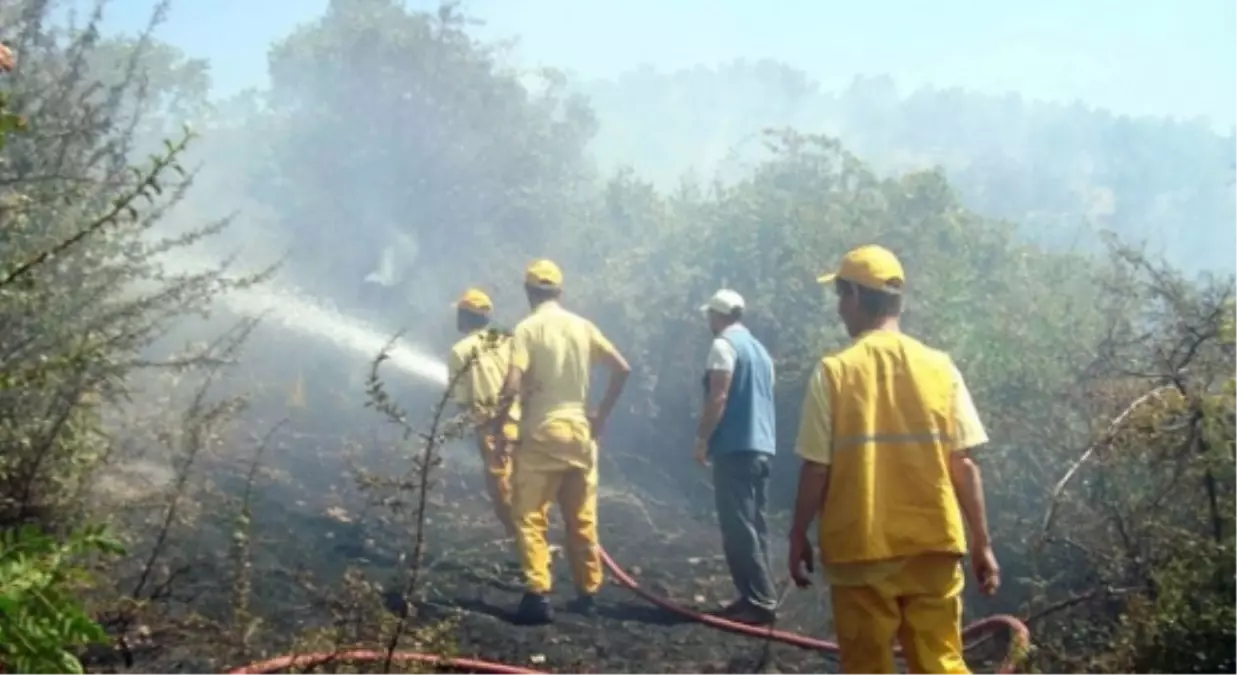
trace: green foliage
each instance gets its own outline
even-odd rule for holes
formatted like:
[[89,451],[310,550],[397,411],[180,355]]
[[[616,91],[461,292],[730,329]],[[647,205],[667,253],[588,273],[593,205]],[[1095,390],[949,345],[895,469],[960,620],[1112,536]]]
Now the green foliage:
[[7,142],[8,136],[12,133],[26,130],[26,121],[22,116],[10,112],[8,98],[3,92],[0,92],[0,151],[2,151]]
[[[868,242],[885,244],[900,254],[915,280],[904,323],[907,329],[954,353],[983,405],[994,438],[1002,439],[991,453],[1018,452],[1010,441],[1052,419],[1056,427],[1062,421],[1048,404],[1053,394],[1038,387],[1049,378],[1066,378],[1077,343],[1098,334],[1098,323],[1075,314],[1094,292],[1085,259],[1044,254],[1019,243],[1010,224],[986,220],[964,209],[939,172],[912,174],[896,179],[881,179],[833,140],[789,132],[767,134],[771,160],[757,168],[749,178],[704,192],[689,187],[665,198],[623,173],[610,183],[602,221],[583,228],[575,241],[581,252],[566,259],[579,265],[569,271],[571,292],[629,357],[638,372],[633,385],[642,391],[629,398],[632,416],[623,426],[649,435],[631,442],[631,448],[657,444],[690,449],[693,429],[683,421],[697,414],[699,372],[692,366],[708,333],[695,307],[720,284],[739,289],[749,301],[745,319],[778,361],[779,447],[793,447],[803,389],[817,358],[846,339],[832,313],[831,295],[814,282],[851,247]],[[794,458],[785,452],[774,480],[783,482],[781,494],[793,493]],[[682,472],[665,472],[695,486],[694,469],[684,464]],[[1076,326],[1070,335],[1049,328],[1067,320]],[[623,253],[623,241],[641,242]]]
[[102,627],[87,615],[73,593],[89,580],[80,561],[81,557],[94,553],[116,556],[124,553],[124,548],[101,527],[91,526],[70,534],[62,541],[43,532],[34,525],[0,531],[0,664],[9,672],[34,673],[83,673],[83,667],[71,649],[105,641],[109,638]]
[[1156,573],[1154,577],[1158,593],[1153,604],[1147,606],[1133,605],[1125,618],[1124,626],[1133,639],[1124,643],[1134,646],[1124,663],[1118,663],[1134,672],[1227,672],[1237,668],[1237,643],[1233,628],[1237,623],[1237,612],[1231,603],[1217,602],[1217,597],[1232,597],[1237,590],[1234,581],[1234,550],[1229,542],[1221,546],[1209,546],[1186,552],[1180,558]]

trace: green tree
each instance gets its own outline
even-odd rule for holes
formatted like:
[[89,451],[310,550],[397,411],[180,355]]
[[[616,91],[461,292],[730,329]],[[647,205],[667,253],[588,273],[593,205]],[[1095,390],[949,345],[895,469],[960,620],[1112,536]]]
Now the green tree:
[[[545,250],[554,234],[572,220],[571,198],[587,188],[589,172],[581,151],[594,129],[590,109],[564,92],[561,78],[551,72],[539,73],[540,92],[534,94],[523,83],[531,78],[504,65],[496,48],[481,44],[466,32],[467,19],[450,3],[434,14],[410,11],[397,2],[384,0],[332,0],[323,18],[300,28],[271,49],[269,113],[280,121],[270,129],[270,158],[256,185],[293,235],[292,268],[309,268],[306,285],[317,290],[326,282],[333,298],[350,306],[399,306],[411,287],[432,288],[447,296],[479,281],[511,278],[530,256]],[[389,246],[395,250],[390,286],[364,283]],[[468,268],[440,261],[469,260]],[[365,297],[367,287],[379,298]]]
[[[631,420],[629,426],[650,435],[630,443],[635,448],[654,442],[689,449],[701,373],[694,367],[707,331],[696,307],[719,285],[728,285],[742,292],[750,303],[747,322],[772,351],[779,369],[779,446],[790,449],[797,429],[798,405],[810,371],[826,349],[843,343],[828,291],[817,286],[814,278],[833,265],[848,248],[867,242],[883,243],[900,253],[915,274],[914,293],[906,316],[907,328],[954,352],[979,391],[986,393],[984,384],[1041,379],[1046,363],[1019,358],[1029,352],[1057,364],[1055,349],[1067,341],[1049,328],[1028,332],[1018,318],[1030,309],[1050,323],[1065,319],[1074,292],[1086,289],[1085,268],[1069,257],[1046,256],[1017,243],[1012,225],[985,220],[965,210],[939,173],[912,174],[900,179],[881,179],[831,139],[781,132],[768,136],[773,158],[734,186],[715,185],[707,192],[686,187],[672,198],[661,198],[648,186],[621,175],[612,182],[604,206],[597,209],[607,221],[582,227],[578,241],[583,267],[591,272],[575,282],[584,305],[593,308],[606,330],[631,353],[638,372],[635,385],[652,397],[632,404],[635,415],[654,418],[653,424]],[[971,321],[978,306],[998,320]],[[792,482],[789,463],[777,474]],[[622,254],[624,240],[642,243]],[[688,473],[682,479],[694,485],[698,474]]]

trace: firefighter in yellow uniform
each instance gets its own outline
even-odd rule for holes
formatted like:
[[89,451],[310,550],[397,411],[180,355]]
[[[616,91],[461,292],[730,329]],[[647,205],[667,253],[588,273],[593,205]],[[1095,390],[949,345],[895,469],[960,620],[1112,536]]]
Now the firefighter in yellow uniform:
[[811,522],[819,515],[819,546],[823,570],[828,582],[844,673],[896,673],[892,645],[899,641],[912,673],[966,673],[961,636],[963,574],[961,560],[966,555],[968,526],[973,571],[985,594],[996,593],[1000,575],[989,537],[980,472],[970,452],[989,441],[963,379],[949,356],[900,332],[898,325],[905,279],[901,264],[888,249],[865,245],[846,254],[837,273],[820,277],[821,284],[833,284],[838,298],[838,312],[854,342],[848,347],[823,358],[810,381],[802,411],[797,450],[803,460],[790,539],[790,573],[800,588],[810,584],[812,553],[807,534]]
[[[630,371],[628,364],[594,324],[560,305],[563,277],[558,266],[543,259],[532,264],[525,273],[525,289],[532,312],[513,329],[512,361],[503,390],[503,401],[518,393],[523,409],[520,444],[514,454],[513,511],[527,590],[514,618],[525,625],[552,621],[548,596],[551,590],[550,554],[547,540],[549,507],[557,501],[566,527],[566,548],[578,594],[568,609],[583,613],[593,612],[593,598],[604,582],[597,531],[597,443]],[[596,411],[588,414],[591,365],[600,363],[610,370],[606,392]]]
[[493,304],[488,295],[478,289],[469,289],[457,302],[457,329],[466,336],[451,347],[449,367],[455,401],[469,413],[477,431],[476,436],[481,459],[486,469],[486,488],[496,516],[508,536],[514,538],[516,533],[511,514],[511,494],[510,479],[512,467],[508,457],[499,451],[498,434],[511,445],[518,441],[519,402],[512,404],[507,414],[510,420],[495,432],[493,421],[499,411],[499,394],[510,363],[511,339],[501,330],[491,330],[490,320]]

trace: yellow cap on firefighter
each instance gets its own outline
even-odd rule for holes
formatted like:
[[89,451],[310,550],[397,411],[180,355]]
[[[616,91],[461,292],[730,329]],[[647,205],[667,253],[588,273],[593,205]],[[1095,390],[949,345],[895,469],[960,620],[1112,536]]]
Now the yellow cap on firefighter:
[[530,264],[526,270],[525,277],[525,285],[543,288],[560,288],[563,282],[563,274],[558,265],[547,259],[541,259]]
[[492,310],[493,306],[491,299],[486,293],[478,289],[473,288],[467,290],[456,303],[457,308],[467,310],[479,314],[487,314]]
[[843,258],[837,271],[818,277],[818,283],[827,284],[839,279],[863,286],[875,290],[893,294],[900,294],[905,281],[905,276],[902,265],[894,254],[889,250],[877,245],[865,245],[848,252]]

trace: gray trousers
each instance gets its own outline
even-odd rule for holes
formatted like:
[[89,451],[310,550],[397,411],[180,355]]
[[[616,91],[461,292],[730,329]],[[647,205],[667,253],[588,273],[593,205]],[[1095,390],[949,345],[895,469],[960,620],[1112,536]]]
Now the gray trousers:
[[770,471],[770,458],[768,454],[751,451],[723,453],[712,458],[716,506],[726,561],[734,584],[741,598],[756,606],[767,609],[775,609],[777,600],[770,570],[769,548],[765,514]]

